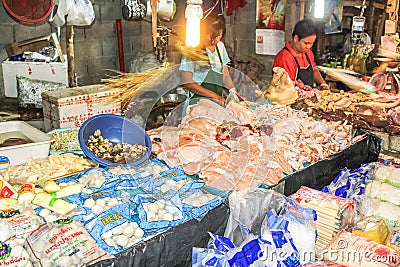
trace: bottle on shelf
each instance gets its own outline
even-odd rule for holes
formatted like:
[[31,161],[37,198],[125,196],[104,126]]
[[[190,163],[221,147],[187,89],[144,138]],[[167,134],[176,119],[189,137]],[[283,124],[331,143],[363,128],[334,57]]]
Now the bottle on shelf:
[[354,65],[355,53],[356,49],[354,45],[353,45],[351,49],[350,55],[349,56],[347,60],[347,65],[349,70],[353,70],[354,69]]

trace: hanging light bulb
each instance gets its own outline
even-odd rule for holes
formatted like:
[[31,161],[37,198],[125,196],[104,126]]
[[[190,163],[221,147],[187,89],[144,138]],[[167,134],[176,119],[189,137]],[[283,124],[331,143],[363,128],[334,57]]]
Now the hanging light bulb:
[[201,5],[202,4],[202,0],[188,0],[187,2],[187,6],[185,12],[185,18],[187,19],[186,28],[186,46],[192,46],[194,47],[199,45],[200,41],[200,21],[203,16],[203,13]]
[[323,18],[324,16],[324,1],[326,0],[315,0],[314,5],[314,17],[317,18]]

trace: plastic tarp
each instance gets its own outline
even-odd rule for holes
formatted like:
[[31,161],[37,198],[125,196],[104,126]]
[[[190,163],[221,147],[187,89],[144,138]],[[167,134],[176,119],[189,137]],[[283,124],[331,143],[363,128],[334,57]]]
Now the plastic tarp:
[[225,230],[229,215],[229,206],[224,203],[209,211],[206,216],[199,221],[194,219],[160,234],[144,243],[135,247],[122,252],[118,254],[112,259],[102,261],[90,266],[103,267],[124,267],[135,266],[146,267],[169,266],[191,266],[192,247],[207,247],[210,237],[208,231],[219,235],[223,235]]
[[331,182],[344,167],[351,169],[354,169],[358,167],[363,163],[373,162],[377,160],[381,149],[381,139],[375,135],[358,129],[355,135],[367,134],[361,140],[342,151],[324,160],[322,160],[300,171],[287,176],[282,182],[284,182],[284,194],[288,196],[296,192],[302,186],[306,186],[314,189],[321,190],[325,185],[329,185]]

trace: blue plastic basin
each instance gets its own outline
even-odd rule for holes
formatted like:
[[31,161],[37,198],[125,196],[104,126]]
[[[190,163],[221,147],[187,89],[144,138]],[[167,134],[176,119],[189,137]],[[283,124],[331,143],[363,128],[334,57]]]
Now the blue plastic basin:
[[[135,122],[123,116],[112,114],[100,114],[89,118],[80,127],[78,134],[78,139],[83,152],[89,158],[103,166],[116,166],[125,165],[134,166],[139,165],[148,160],[152,150],[151,141],[145,130]],[[90,151],[87,145],[88,140],[91,135],[93,135],[96,130],[100,130],[102,136],[114,144],[121,142],[128,143],[132,145],[137,144],[141,144],[148,147],[147,153],[139,160],[134,162],[128,162],[125,164],[114,163],[100,158]]]

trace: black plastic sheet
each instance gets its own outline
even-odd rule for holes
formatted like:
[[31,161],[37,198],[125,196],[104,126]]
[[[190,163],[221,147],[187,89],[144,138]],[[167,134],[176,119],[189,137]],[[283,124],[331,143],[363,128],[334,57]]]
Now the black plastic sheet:
[[325,186],[330,184],[344,166],[351,169],[359,168],[362,163],[367,163],[377,161],[381,148],[381,139],[373,134],[359,129],[355,135],[366,134],[364,138],[342,151],[324,160],[322,160],[300,171],[287,176],[282,182],[284,182],[284,194],[288,196],[296,192],[302,186],[306,186],[315,189],[320,190]]
[[229,206],[224,203],[208,212],[204,218],[199,221],[194,219],[171,229],[149,240],[145,243],[117,254],[114,259],[105,260],[90,266],[103,267],[107,266],[118,267],[124,267],[135,266],[146,267],[169,266],[191,266],[192,248],[197,247],[206,248],[210,237],[208,231],[219,235],[223,235],[225,230],[229,215]]

